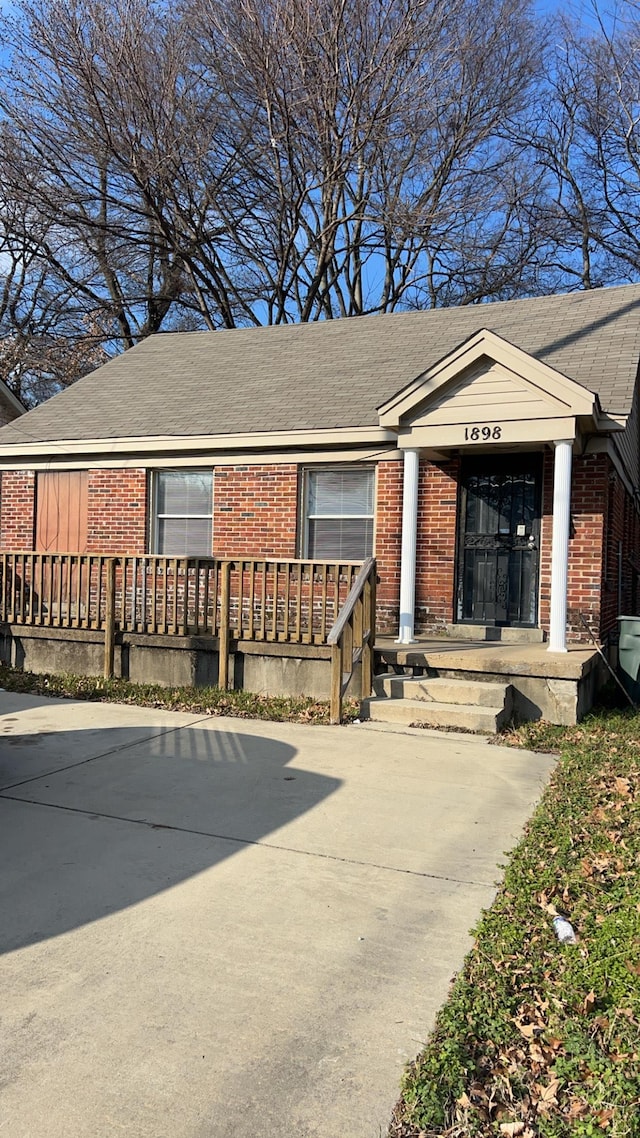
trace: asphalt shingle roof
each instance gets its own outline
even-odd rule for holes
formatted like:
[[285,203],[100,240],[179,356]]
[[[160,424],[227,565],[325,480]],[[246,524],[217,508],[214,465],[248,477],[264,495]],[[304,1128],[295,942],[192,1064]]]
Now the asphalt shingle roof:
[[161,334],[152,337],[114,359],[57,396],[0,430],[0,449],[27,442],[168,435],[176,437],[377,425],[377,407],[479,330],[485,327],[599,395],[603,408],[613,413],[629,413],[640,359],[640,284],[580,293],[454,308],[229,331]]

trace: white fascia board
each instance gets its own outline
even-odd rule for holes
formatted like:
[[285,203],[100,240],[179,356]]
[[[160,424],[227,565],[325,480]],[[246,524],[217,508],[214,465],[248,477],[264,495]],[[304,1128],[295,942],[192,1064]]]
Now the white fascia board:
[[0,446],[0,461],[7,460],[13,462],[19,457],[47,457],[54,459],[75,456],[112,456],[134,454],[142,458],[163,454],[167,455],[227,452],[264,452],[306,449],[312,450],[333,446],[383,445],[396,442],[396,432],[377,426],[319,430],[253,433],[233,435],[163,436],[48,441],[44,442],[17,442]]
[[6,459],[0,456],[0,470],[21,470],[44,471],[78,469],[145,469],[149,470],[193,468],[195,466],[220,468],[237,466],[294,464],[299,465],[331,465],[343,463],[373,463],[402,460],[402,452],[398,449],[395,437],[392,444],[348,448],[318,449],[261,453],[247,452],[167,455],[91,456],[60,455],[56,456]]

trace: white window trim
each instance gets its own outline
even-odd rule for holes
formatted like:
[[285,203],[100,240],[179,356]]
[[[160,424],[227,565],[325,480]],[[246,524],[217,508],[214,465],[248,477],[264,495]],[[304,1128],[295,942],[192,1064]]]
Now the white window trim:
[[[174,557],[172,556],[204,557],[205,555],[186,554],[186,555],[159,554],[159,524],[161,520],[174,518],[181,519],[207,519],[211,521],[212,543],[211,551],[206,555],[213,558],[213,520],[214,470],[210,467],[162,467],[149,472],[150,480],[150,544],[152,555]],[[200,514],[170,513],[158,513],[157,509],[158,489],[159,476],[166,473],[187,474],[192,473],[210,475],[212,484],[211,497],[211,512]]]
[[[376,504],[377,500],[377,465],[360,463],[331,463],[316,465],[305,465],[302,469],[302,477],[300,481],[301,557],[306,560],[310,560],[309,549],[309,522],[320,519],[335,520],[353,519],[358,521],[364,518],[372,520],[372,544],[371,555],[375,555],[377,520]],[[341,471],[355,469],[366,471],[373,475],[373,509],[371,514],[311,514],[307,512],[309,478],[310,474],[323,471]]]

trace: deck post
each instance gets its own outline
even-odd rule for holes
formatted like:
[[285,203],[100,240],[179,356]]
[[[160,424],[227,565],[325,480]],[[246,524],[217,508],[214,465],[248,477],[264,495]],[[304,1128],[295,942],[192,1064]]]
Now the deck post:
[[104,679],[112,679],[114,675],[115,633],[115,614],[116,558],[108,558],[106,562],[105,609],[104,646]]
[[343,674],[342,651],[342,644],[339,642],[331,645],[331,678],[330,701],[330,724],[340,724],[342,713],[342,694]]
[[373,675],[373,640],[374,634],[373,629],[374,623],[372,613],[372,586],[371,575],[365,584],[363,594],[363,636],[367,638],[362,648],[361,667],[361,698],[365,699],[371,696]]
[[230,631],[230,584],[231,562],[223,561],[220,567],[220,618],[218,644],[219,662],[218,687],[224,690],[228,689],[229,677],[229,653]]
[[404,453],[402,535],[401,558],[400,605],[399,633],[396,643],[403,644],[413,643],[414,638],[416,559],[419,465],[419,450],[407,449]]
[[549,652],[566,652],[567,593],[568,579],[568,563],[570,528],[571,479],[573,442],[567,440],[555,441],[553,508],[550,623]]

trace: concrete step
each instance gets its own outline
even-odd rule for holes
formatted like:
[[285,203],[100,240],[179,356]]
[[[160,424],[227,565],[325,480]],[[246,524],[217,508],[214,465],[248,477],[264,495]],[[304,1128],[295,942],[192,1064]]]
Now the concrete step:
[[544,643],[544,633],[542,629],[536,628],[522,628],[464,624],[447,624],[446,629],[447,636],[455,640],[488,641],[497,641],[505,643]]
[[382,722],[403,724],[409,726],[413,724],[423,724],[433,727],[445,727],[470,732],[496,733],[508,720],[510,714],[505,707],[483,707],[472,704],[455,704],[404,698],[398,699],[390,699],[386,697],[371,697],[362,701],[361,710],[362,718]]
[[440,677],[415,677],[388,673],[374,677],[374,690],[377,695],[394,699],[403,698],[450,704],[470,704],[487,707],[500,708],[504,707],[510,690],[510,684],[481,681],[471,681]]

